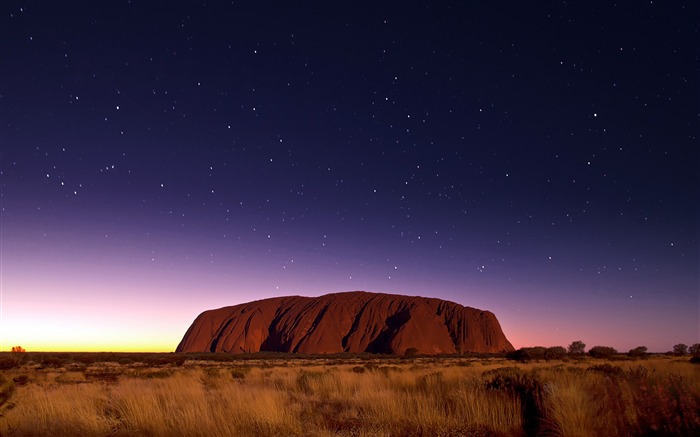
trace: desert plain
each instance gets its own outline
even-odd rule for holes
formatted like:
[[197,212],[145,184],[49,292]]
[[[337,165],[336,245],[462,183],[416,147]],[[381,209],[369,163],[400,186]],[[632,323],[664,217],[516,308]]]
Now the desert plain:
[[0,436],[519,436],[540,435],[563,436],[686,436],[700,433],[700,365],[691,362],[690,356],[651,354],[640,358],[620,354],[603,359],[586,356],[560,356],[555,359],[527,360],[499,355],[404,356],[360,354],[309,355],[265,353],[233,355],[226,354],[24,353],[0,353]]

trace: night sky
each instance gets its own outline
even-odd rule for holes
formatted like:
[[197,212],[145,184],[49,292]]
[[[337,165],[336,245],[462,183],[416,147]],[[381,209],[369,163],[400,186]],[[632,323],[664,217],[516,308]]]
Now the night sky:
[[585,344],[667,351],[676,343],[700,343],[699,216],[698,5],[692,1],[652,2],[305,2],[2,1],[0,7],[2,198],[2,316],[0,350],[19,344],[29,350],[91,350],[172,351],[200,311],[269,297],[360,290],[436,297],[495,312],[513,346]]

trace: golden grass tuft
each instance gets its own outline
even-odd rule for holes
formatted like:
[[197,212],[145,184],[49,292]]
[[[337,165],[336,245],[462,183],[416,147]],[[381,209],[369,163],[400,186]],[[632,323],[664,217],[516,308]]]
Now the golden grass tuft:
[[17,391],[17,395],[15,400],[17,407],[5,417],[7,430],[3,430],[2,435],[45,436],[67,435],[78,436],[92,436],[109,434],[119,423],[107,413],[108,405],[108,397],[103,387],[96,385],[86,385],[57,385],[45,388],[35,386]]

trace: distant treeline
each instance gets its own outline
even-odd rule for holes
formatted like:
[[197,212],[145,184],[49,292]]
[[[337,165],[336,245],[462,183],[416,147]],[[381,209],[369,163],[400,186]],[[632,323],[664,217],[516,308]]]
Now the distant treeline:
[[[183,365],[185,361],[226,362],[257,360],[285,361],[306,360],[342,361],[357,360],[382,360],[405,359],[420,355],[412,354],[408,357],[389,354],[374,354],[370,353],[304,354],[291,353],[263,352],[240,354],[216,353],[166,353],[118,352],[0,352],[0,369],[8,369],[31,363],[46,367],[60,367],[68,365],[90,365],[98,363],[117,363],[122,365],[137,364],[142,364],[150,366]],[[505,357],[505,354],[466,353],[434,356],[429,357],[438,359],[450,357],[481,358]]]
[[560,346],[550,347],[524,347],[512,352],[491,354],[479,353],[448,354],[424,356],[411,351],[403,356],[365,353],[309,354],[262,352],[243,354],[211,353],[153,353],[131,352],[24,352],[0,352],[0,370],[16,368],[26,364],[31,364],[44,367],[87,366],[99,363],[115,363],[123,365],[139,364],[149,366],[181,366],[187,361],[218,362],[230,362],[256,360],[285,361],[310,360],[346,362],[353,360],[389,360],[418,358],[439,360],[446,358],[480,359],[503,358],[518,361],[574,359],[585,356],[615,360],[622,360],[630,358],[642,358],[653,355],[685,355],[689,353],[693,355],[691,361],[700,363],[700,345],[696,344],[688,348],[674,348],[674,351],[661,354],[648,353],[645,347],[641,346],[633,349],[626,353],[620,353],[611,347],[595,346],[586,352],[575,343],[572,351]]
[[677,356],[692,355],[691,362],[700,362],[700,344],[694,344],[689,347],[687,345],[680,343],[674,346],[672,351],[666,352],[662,354],[655,354],[649,353],[647,347],[643,346],[639,346],[629,350],[627,353],[620,353],[615,348],[607,346],[595,346],[591,348],[586,352],[584,343],[580,341],[574,341],[566,349],[562,346],[546,347],[541,346],[525,347],[506,354],[506,358],[519,361],[564,359],[571,358],[582,357],[586,355],[596,358],[618,360],[643,358],[653,355],[673,355]]

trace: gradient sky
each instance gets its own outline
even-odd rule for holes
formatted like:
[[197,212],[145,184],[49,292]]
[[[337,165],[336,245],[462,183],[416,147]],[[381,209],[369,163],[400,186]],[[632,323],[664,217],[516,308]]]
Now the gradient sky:
[[64,2],[3,0],[0,6],[1,164],[2,178],[0,351],[20,344],[28,350],[172,351],[200,311],[280,295],[320,295],[330,292],[362,290],[436,297],[495,312],[513,346],[567,345],[574,340],[626,350],[643,344],[653,351],[669,351],[675,343],[700,343],[699,214],[698,6],[696,2],[367,2]]

